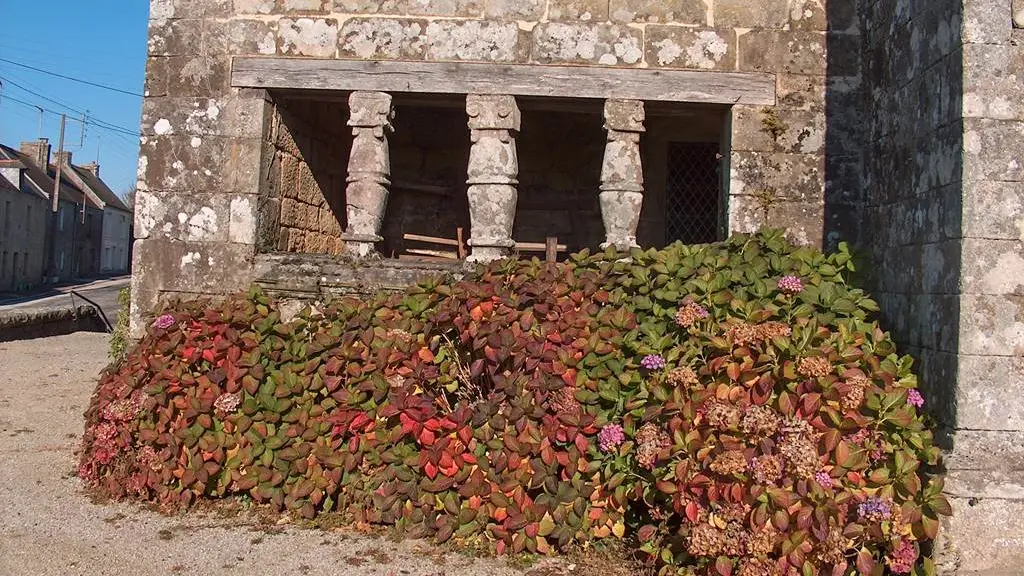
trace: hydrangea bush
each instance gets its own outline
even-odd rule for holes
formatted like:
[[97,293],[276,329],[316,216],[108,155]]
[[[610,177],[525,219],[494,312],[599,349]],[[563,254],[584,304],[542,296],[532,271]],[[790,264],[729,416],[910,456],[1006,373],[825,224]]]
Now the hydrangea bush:
[[940,481],[926,474],[939,455],[919,409],[923,403],[908,357],[899,357],[890,338],[869,316],[878,309],[870,298],[844,281],[852,265],[845,248],[832,255],[790,246],[777,231],[707,245],[574,255],[566,264],[501,260],[457,281],[428,280],[399,295],[339,300],[284,323],[274,302],[256,290],[219,303],[187,302],[164,311],[125,360],[105,371],[88,412],[78,475],[98,493],[182,506],[199,499],[243,495],[308,518],[327,511],[349,514],[352,521],[396,525],[412,536],[493,542],[495,549],[546,553],[597,538],[630,538],[663,574],[764,576],[934,573],[923,553],[948,508]]

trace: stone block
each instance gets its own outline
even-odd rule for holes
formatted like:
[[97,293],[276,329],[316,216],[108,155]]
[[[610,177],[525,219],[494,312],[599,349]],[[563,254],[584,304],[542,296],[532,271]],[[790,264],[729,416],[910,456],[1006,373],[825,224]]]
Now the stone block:
[[959,345],[960,352],[966,354],[1016,356],[1024,355],[1024,296],[1016,295],[1000,295],[964,294],[961,298],[960,340]]
[[[225,142],[219,138],[206,138],[201,146],[193,147],[189,136],[169,134],[160,136],[143,137],[140,149],[140,164],[145,164],[145,185],[147,189],[173,191],[209,191],[223,189],[225,181],[225,175],[222,168],[225,161]],[[210,167],[218,167],[216,171]]]
[[234,11],[238,14],[270,14],[274,12],[275,8],[275,0],[233,0]]
[[299,201],[285,197],[281,202],[280,223],[282,227],[297,228],[301,228],[304,217],[304,207]]
[[750,196],[730,195],[728,202],[729,228],[730,232],[754,233],[765,228],[784,228],[788,239],[798,245],[821,246],[824,212],[824,204],[812,202],[777,201],[768,209],[766,217],[756,199]]
[[334,11],[353,14],[377,14],[477,18],[482,15],[484,0],[333,0]]
[[537,21],[542,20],[547,4],[547,0],[483,0],[484,18],[496,20],[514,20]]
[[147,238],[184,241],[253,243],[255,239],[255,195],[200,193],[180,194],[147,192],[139,191],[136,195],[135,228],[136,238]]
[[[237,98],[203,98],[187,97],[181,98],[166,97],[144,99],[141,126],[141,131],[143,136],[176,134],[199,138],[190,138],[189,145],[195,147],[202,146],[202,136],[228,136],[260,133],[254,117],[258,112],[252,108],[260,108],[253,101],[239,102]],[[246,110],[236,110],[235,122],[242,122],[242,126],[229,122],[226,112],[230,105],[239,108],[250,108]],[[245,115],[244,120],[236,115]]]
[[149,57],[146,61],[146,68],[144,86],[144,94],[147,98],[154,97],[161,97],[167,95],[169,79],[168,65],[167,58],[163,57]]
[[[819,113],[814,111],[746,106],[733,106],[731,149],[737,151],[780,152],[803,154],[813,154],[824,153],[826,142],[826,119]],[[777,127],[782,131],[774,137],[769,128],[775,126],[773,118],[782,124]]]
[[230,59],[226,57],[198,56],[178,56],[166,58],[166,71],[168,76],[167,93],[179,97],[193,96],[212,97],[224,95],[230,90]]
[[971,294],[988,294],[992,295],[1011,294],[1024,296],[1024,240],[1002,240],[983,238],[963,238],[963,267],[961,283],[963,292]]
[[147,52],[149,56],[182,56],[198,54],[202,45],[202,32],[203,20],[197,19],[163,19],[163,20],[149,20]]
[[[922,275],[921,288],[925,294],[955,294],[959,291],[961,260],[961,250],[960,240],[955,239],[936,243],[925,243],[921,245],[922,253]],[[926,219],[926,212],[922,209],[916,213],[918,222]],[[963,257],[963,265],[968,265],[967,260],[969,256],[965,253]]]
[[827,47],[826,34],[817,32],[786,32],[771,30],[755,30],[739,35],[739,58],[738,65],[740,70],[772,73],[825,75],[827,66]]
[[1002,431],[998,430],[959,428],[952,438],[952,445],[944,452],[943,463],[947,470],[989,470],[1009,472],[1018,472],[1024,470],[1024,432],[1010,430]]
[[445,61],[458,60],[504,62],[514,62],[521,59],[519,53],[519,28],[515,22],[436,20],[427,25],[425,38],[427,59]]
[[956,427],[960,429],[1017,431],[1024,432],[1024,405],[1021,401],[1021,389],[1024,384],[1024,356],[988,356],[960,355],[956,395]]
[[963,0],[963,6],[962,41],[966,44],[1009,44],[1013,26],[1013,22],[1010,2],[1006,0]]
[[1018,182],[986,181],[969,181],[963,183],[963,215],[962,234],[966,237],[988,238],[1020,241],[1024,239],[1024,183]]
[[247,288],[250,282],[254,249],[252,245],[246,244],[191,242],[157,239],[138,240],[134,248],[136,256],[133,277],[133,294],[137,291],[153,294],[162,291],[178,291],[207,294],[227,294]]
[[609,18],[609,2],[605,0],[547,0],[548,9],[547,20],[552,21],[595,22],[603,22]]
[[277,24],[277,42],[278,52],[283,55],[322,57],[320,58],[333,57],[337,54],[339,32],[337,20],[321,18],[281,18]]
[[275,55],[277,49],[275,24],[261,20],[236,18],[228,20],[204,20],[204,53],[211,54],[246,55]]
[[765,0],[754,2],[750,0],[715,0],[713,5],[715,26],[726,28],[783,29],[790,23],[790,2],[786,0]]
[[731,164],[730,193],[738,195],[752,195],[762,189],[773,189],[780,200],[799,201],[818,203],[823,202],[824,174],[824,159],[822,155],[812,154],[767,153],[744,151],[733,151],[731,155]]
[[986,118],[1005,120],[1024,120],[1024,103],[1018,95],[1024,93],[1024,49],[1017,46],[980,44],[968,44],[963,46],[964,76],[963,115],[967,117]]
[[1019,573],[1020,566],[1024,564],[1024,537],[1020,529],[1020,519],[1024,513],[1024,501],[1018,500],[963,497],[952,497],[950,501],[953,511],[953,517],[943,518],[940,533],[935,545],[936,563],[940,574],[973,574],[989,576],[1011,576]]
[[1024,181],[1024,138],[1024,121],[1007,121],[972,118],[966,118],[963,122],[964,180]]
[[641,31],[630,27],[612,24],[575,24],[556,22],[538,24],[533,31],[531,61],[539,63],[563,63],[596,64],[612,66],[631,66],[641,64],[643,57],[643,41]]
[[733,30],[721,29],[705,29],[671,26],[648,25],[646,29],[645,39],[646,47],[646,62],[653,67],[663,67],[714,70],[734,70],[736,63],[736,35]]
[[306,162],[302,162],[298,164],[298,184],[297,193],[298,199],[312,206],[321,206],[326,203],[324,193],[314,174]]
[[179,18],[224,17],[231,15],[232,5],[231,0],[150,0],[150,19]]
[[702,0],[611,0],[609,10],[611,20],[616,22],[631,23],[674,23],[690,25],[703,26],[708,23],[708,5]]
[[426,38],[427,20],[421,20],[378,18],[353,18],[345,22],[340,33],[340,55],[349,58],[372,59],[396,59],[417,60],[423,58],[426,50]]
[[277,0],[276,7],[276,12],[287,14],[304,14],[308,15],[317,14],[324,14],[330,11],[332,4],[331,0]]
[[280,194],[282,198],[286,198],[299,199],[299,170],[300,160],[288,154],[280,154],[281,161],[280,174]]

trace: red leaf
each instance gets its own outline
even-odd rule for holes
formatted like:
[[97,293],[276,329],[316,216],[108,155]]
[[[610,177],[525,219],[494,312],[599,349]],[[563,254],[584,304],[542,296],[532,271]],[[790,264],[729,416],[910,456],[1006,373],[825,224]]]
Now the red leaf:
[[424,467],[424,470],[428,477],[428,478],[433,479],[436,477],[438,470],[437,466],[430,462],[427,462]]
[[419,439],[421,443],[426,446],[432,446],[436,439],[435,434],[431,430],[427,429],[423,429],[419,435]]
[[687,503],[685,512],[688,519],[691,523],[696,523],[698,519],[699,511],[697,504],[692,501]]
[[561,376],[562,380],[568,385],[571,386],[575,385],[577,374],[577,370],[573,368],[567,368]]
[[722,556],[716,560],[715,565],[715,572],[721,576],[731,576],[733,568],[733,562],[726,557]]
[[432,351],[428,348],[424,347],[418,351],[418,356],[422,361],[430,363],[434,361],[435,357]]
[[863,574],[869,574],[874,570],[876,562],[869,552],[865,551],[861,551],[858,555],[856,561],[856,568]]

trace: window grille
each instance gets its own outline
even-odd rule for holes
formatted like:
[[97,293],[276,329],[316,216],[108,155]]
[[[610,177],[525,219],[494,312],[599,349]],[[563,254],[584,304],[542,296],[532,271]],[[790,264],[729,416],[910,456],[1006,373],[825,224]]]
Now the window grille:
[[713,242],[719,239],[721,196],[721,188],[719,170],[719,144],[713,143],[673,142],[668,145],[666,196],[666,224],[665,243],[669,244],[677,240],[687,244],[693,244]]

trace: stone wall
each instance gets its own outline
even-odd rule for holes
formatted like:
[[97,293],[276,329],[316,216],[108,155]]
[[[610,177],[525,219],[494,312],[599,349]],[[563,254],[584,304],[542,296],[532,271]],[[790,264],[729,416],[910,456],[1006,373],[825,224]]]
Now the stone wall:
[[49,222],[47,218],[50,213],[49,201],[35,194],[19,191],[14,188],[15,183],[21,187],[20,168],[14,168],[6,171],[0,178],[8,176],[15,182],[8,186],[0,185],[0,291],[10,291],[27,289],[42,285],[46,257],[44,240]]

